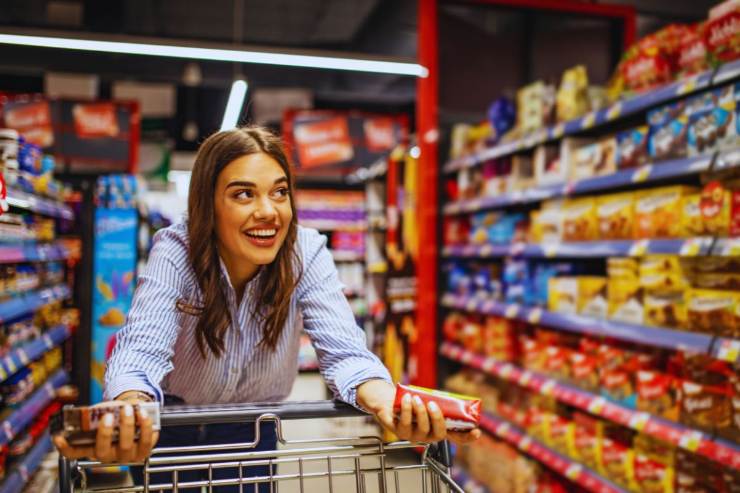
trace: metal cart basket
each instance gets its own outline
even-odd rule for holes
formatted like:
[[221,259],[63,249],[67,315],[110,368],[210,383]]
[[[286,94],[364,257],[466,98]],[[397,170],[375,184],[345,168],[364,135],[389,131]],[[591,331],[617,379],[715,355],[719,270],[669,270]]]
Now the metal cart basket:
[[[111,488],[90,487],[88,479],[92,469],[105,465],[91,461],[71,461],[60,457],[60,493],[110,493],[206,491],[216,493],[226,486],[241,493],[268,491],[272,493],[313,492],[345,493],[349,492],[368,493],[464,492],[450,477],[450,458],[448,444],[414,444],[407,442],[384,443],[378,436],[299,440],[285,440],[280,421],[287,419],[333,418],[364,415],[349,405],[330,401],[307,401],[267,404],[190,407],[180,406],[164,407],[161,412],[161,427],[236,422],[255,422],[255,437],[254,442],[218,445],[155,448],[151,456],[143,465],[144,484]],[[276,450],[254,451],[260,440],[260,423],[274,421],[279,446]],[[192,470],[200,471],[201,480],[182,482],[177,476]],[[214,470],[227,469],[235,472],[225,479],[214,479]],[[254,470],[258,467],[270,474],[256,476]],[[167,481],[152,481],[155,474],[157,478],[167,477]],[[413,455],[412,449],[422,453]]]

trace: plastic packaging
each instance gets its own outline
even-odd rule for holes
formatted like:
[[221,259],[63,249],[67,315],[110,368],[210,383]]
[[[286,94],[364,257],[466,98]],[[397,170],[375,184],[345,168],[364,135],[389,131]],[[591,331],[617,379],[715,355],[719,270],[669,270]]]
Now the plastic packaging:
[[479,398],[467,396],[431,389],[401,384],[397,384],[394,408],[396,414],[400,413],[402,399],[405,395],[418,396],[423,401],[425,405],[431,402],[435,402],[439,407],[443,413],[448,430],[454,430],[463,431],[472,429],[478,426],[480,418],[481,406],[481,402]]

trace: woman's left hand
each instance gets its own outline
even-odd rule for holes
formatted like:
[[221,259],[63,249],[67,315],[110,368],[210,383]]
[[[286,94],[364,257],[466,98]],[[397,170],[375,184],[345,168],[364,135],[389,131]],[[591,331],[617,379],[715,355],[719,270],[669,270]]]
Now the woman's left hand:
[[357,387],[356,396],[357,403],[362,407],[373,414],[383,427],[387,429],[403,440],[432,443],[447,439],[458,444],[468,443],[477,440],[482,434],[477,428],[467,432],[459,432],[447,431],[444,415],[436,404],[431,402],[426,406],[417,396],[414,400],[410,395],[406,395],[401,404],[401,413],[397,419],[394,415],[395,387],[387,382],[379,379],[366,381]]

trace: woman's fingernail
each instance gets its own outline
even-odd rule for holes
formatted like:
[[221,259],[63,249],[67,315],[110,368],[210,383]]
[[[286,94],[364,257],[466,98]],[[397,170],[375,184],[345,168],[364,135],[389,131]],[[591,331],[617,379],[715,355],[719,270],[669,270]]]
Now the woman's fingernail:
[[435,402],[431,401],[428,404],[429,411],[434,412],[436,412],[435,413],[439,411],[439,407]]
[[423,405],[423,403],[420,397],[418,395],[413,397],[414,403],[417,405]]
[[133,407],[130,405],[125,405],[124,408],[124,414],[126,417],[130,417],[133,416]]
[[114,418],[112,413],[108,413],[104,415],[103,420],[103,425],[109,427],[113,425]]
[[411,395],[409,394],[405,394],[403,398],[403,403],[406,404],[410,404],[411,402]]

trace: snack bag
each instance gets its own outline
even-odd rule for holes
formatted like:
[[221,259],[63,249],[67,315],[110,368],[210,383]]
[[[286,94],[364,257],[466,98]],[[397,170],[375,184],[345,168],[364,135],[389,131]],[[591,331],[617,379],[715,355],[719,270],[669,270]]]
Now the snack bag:
[[705,23],[698,23],[689,27],[682,36],[679,50],[678,65],[679,74],[683,77],[702,72],[710,68],[706,44],[704,39]]
[[729,2],[725,2],[725,4],[718,6],[713,9],[714,17],[710,13],[710,17],[705,26],[704,35],[704,39],[711,62],[716,65],[734,60],[740,57],[740,7]]
[[394,406],[394,411],[398,416],[400,412],[402,399],[405,395],[418,396],[425,405],[430,402],[435,402],[443,413],[448,430],[464,431],[476,428],[480,422],[481,403],[480,399],[473,397],[460,395],[432,389],[400,384],[397,384]]

